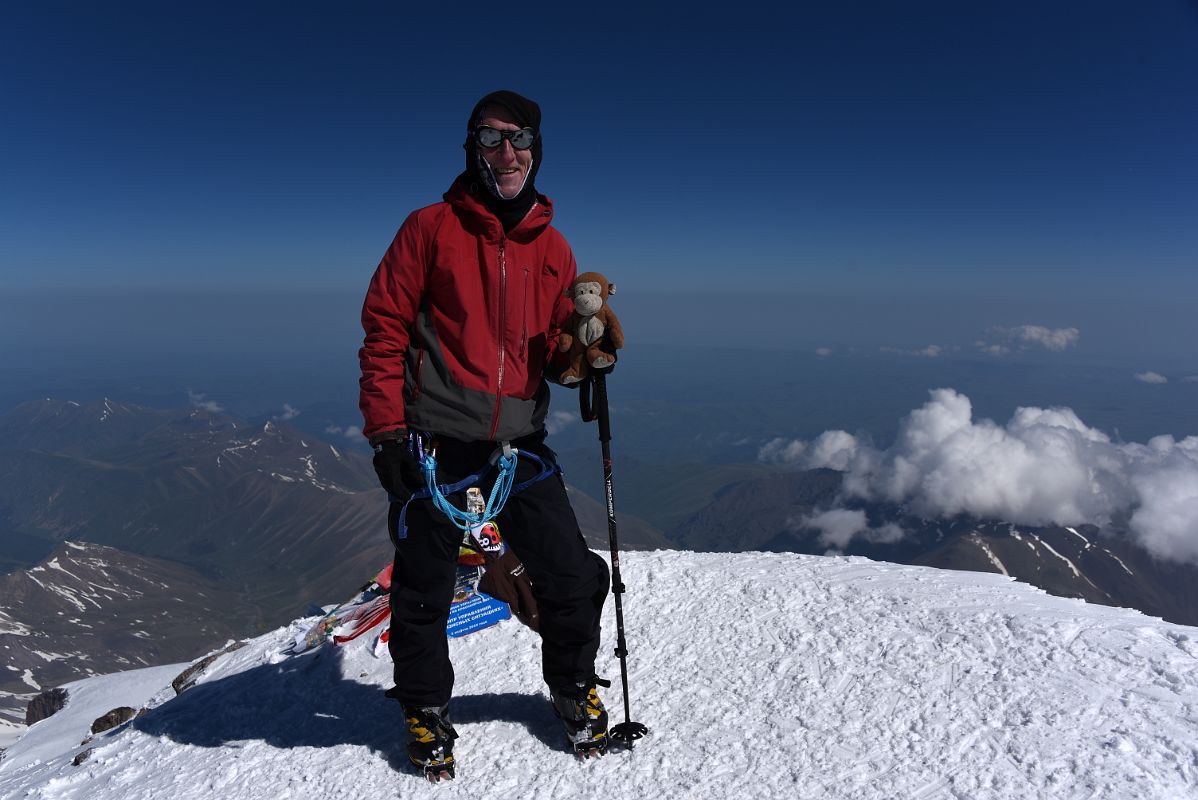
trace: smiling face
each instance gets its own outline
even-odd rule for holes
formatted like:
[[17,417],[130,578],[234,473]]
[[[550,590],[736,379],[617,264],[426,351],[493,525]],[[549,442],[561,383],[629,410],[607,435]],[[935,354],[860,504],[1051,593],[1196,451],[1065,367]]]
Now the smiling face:
[[[497,147],[487,148],[478,145],[478,151],[489,167],[494,177],[499,196],[504,199],[510,199],[516,196],[523,187],[532,164],[532,149],[518,150],[513,148],[511,142],[505,138]],[[521,128],[508,110],[500,106],[487,106],[481,113],[476,126],[485,126],[504,131],[513,131]]]

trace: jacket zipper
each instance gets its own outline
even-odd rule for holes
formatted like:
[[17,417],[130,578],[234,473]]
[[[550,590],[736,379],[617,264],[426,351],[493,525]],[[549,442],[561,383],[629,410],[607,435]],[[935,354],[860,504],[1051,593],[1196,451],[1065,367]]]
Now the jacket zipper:
[[522,363],[526,362],[527,358],[527,344],[528,338],[527,333],[529,286],[529,271],[526,267],[524,270],[524,287],[522,305],[522,331],[519,352],[519,356]]
[[506,324],[506,286],[505,237],[501,237],[499,245],[500,299],[498,339],[498,361],[496,399],[489,439],[495,441],[500,419],[505,357],[504,335]]
[[419,351],[414,384],[415,388],[413,394],[413,402],[420,397],[422,390],[422,370],[425,352],[422,347]]

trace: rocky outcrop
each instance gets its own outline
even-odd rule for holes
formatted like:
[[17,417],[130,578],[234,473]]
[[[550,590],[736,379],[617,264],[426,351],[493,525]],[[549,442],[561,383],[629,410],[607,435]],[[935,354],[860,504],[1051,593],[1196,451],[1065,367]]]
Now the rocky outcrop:
[[245,646],[248,642],[243,641],[232,643],[220,651],[206,657],[187,668],[172,681],[172,687],[177,695],[192,687],[200,675],[204,671],[222,655],[233,652]]
[[95,734],[110,730],[128,721],[137,715],[137,710],[130,707],[118,707],[108,712],[94,721],[91,727],[91,733]]
[[68,699],[68,690],[61,688],[56,688],[41,692],[27,704],[26,712],[25,725],[30,726],[55,714],[65,706]]

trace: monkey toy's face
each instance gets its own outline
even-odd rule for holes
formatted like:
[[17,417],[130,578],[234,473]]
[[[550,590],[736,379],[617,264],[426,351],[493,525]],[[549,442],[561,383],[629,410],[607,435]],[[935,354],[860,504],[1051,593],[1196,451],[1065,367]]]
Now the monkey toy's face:
[[604,304],[607,292],[600,282],[581,282],[574,286],[571,293],[576,311],[580,316],[591,316],[597,313]]

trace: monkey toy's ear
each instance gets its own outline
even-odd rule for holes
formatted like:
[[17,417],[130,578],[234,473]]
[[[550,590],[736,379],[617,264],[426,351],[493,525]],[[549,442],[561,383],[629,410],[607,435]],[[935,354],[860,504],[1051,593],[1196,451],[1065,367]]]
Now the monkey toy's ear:
[[612,283],[609,283],[608,288],[608,295],[614,295],[616,292],[616,284]]

